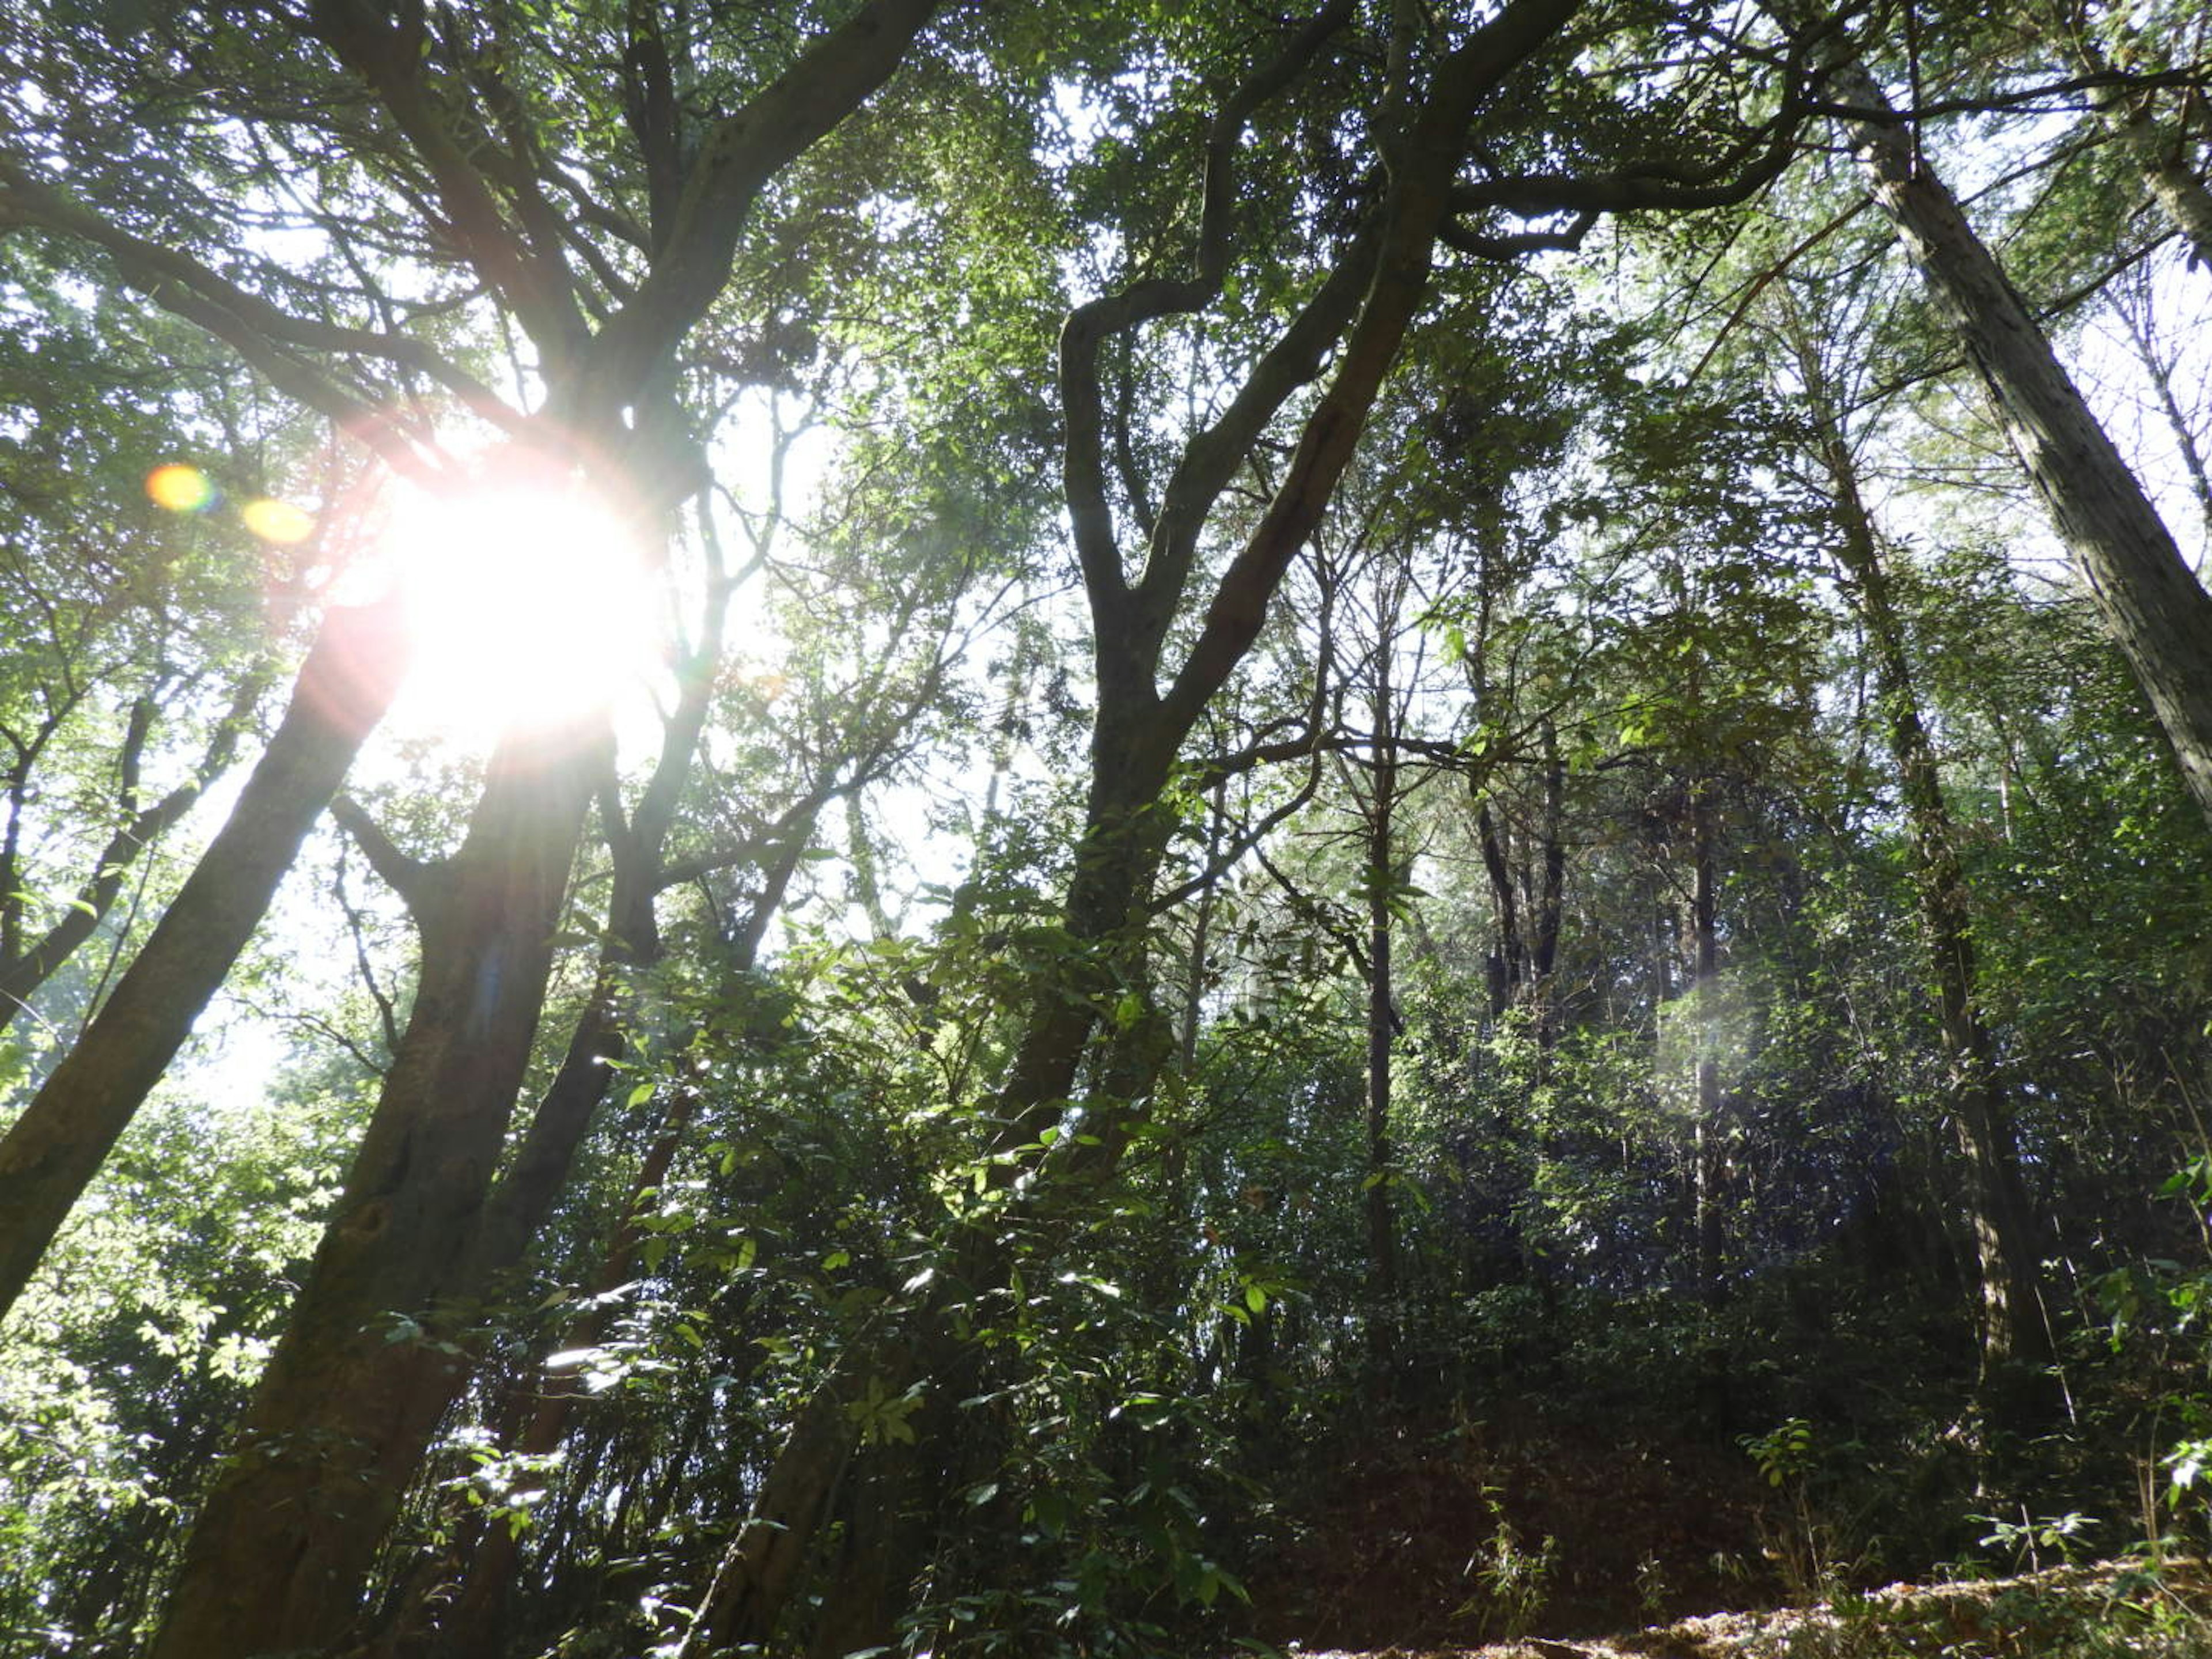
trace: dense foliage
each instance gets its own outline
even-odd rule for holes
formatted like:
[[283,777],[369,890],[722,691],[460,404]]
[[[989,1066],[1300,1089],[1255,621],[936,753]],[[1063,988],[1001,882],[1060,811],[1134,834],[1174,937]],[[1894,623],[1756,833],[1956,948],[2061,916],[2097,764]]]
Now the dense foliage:
[[2128,1557],[2091,1614],[2066,1579],[2012,1585],[2047,1638],[1961,1633],[1964,1601],[1912,1602],[1911,1651],[2192,1651],[2212,1477],[2212,602],[2191,573],[2212,524],[2203,20],[2184,5],[1848,8],[1520,0],[1502,6],[797,3],[21,3],[0,43],[0,1655],[1169,1654],[1592,1632],[1749,1602],[1840,1595],[1819,1650],[1870,1651],[1874,1584]]

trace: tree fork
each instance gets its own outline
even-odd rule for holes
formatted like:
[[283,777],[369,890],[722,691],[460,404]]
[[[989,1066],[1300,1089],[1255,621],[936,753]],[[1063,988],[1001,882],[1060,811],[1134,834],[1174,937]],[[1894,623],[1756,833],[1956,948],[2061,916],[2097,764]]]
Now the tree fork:
[[[1340,343],[1334,366],[1261,518],[1215,586],[1197,636],[1167,693],[1157,690],[1161,645],[1191,570],[1187,559],[1158,558],[1136,589],[1122,575],[1093,453],[1068,453],[1062,472],[1093,623],[1099,695],[1085,824],[1062,915],[1067,934],[1085,950],[1076,981],[1040,978],[999,1100],[994,1149],[1022,1160],[993,1166],[1004,1185],[1027,1168],[1038,1176],[1022,1205],[1058,1188],[1055,1174],[1097,1181],[1111,1176],[1130,1126],[1129,1115],[1102,1097],[1086,1127],[1100,1144],[1079,1158],[1032,1152],[1060,1119],[1114,976],[1113,963],[1149,922],[1147,902],[1169,830],[1159,804],[1182,742],[1253,645],[1290,562],[1321,521],[1423,298],[1469,125],[1480,101],[1578,12],[1583,0],[1513,0],[1438,66],[1435,93],[1420,108],[1376,212],[1379,232],[1354,244],[1361,285],[1356,307],[1343,309],[1340,267],[1262,358],[1233,407],[1253,429],[1319,370],[1322,331]],[[796,1576],[854,1446],[854,1426],[844,1409],[863,1374],[906,1385],[918,1376],[915,1354],[886,1364],[879,1346],[860,1339],[805,1406],[713,1582],[683,1656],[699,1659],[718,1644],[770,1640]],[[1071,447],[1096,446],[1094,337],[1118,308],[1127,327],[1139,320],[1127,295],[1091,302],[1062,333],[1061,372]],[[1000,1269],[992,1248],[971,1236],[957,1247],[963,1278],[975,1283]],[[1126,627],[1139,599],[1158,626]],[[1221,441],[1218,426],[1194,441],[1193,450]]]
[[[242,1655],[328,1650],[346,1634],[359,1608],[359,1585],[445,1401],[407,1383],[417,1346],[448,1343],[452,1310],[437,1305],[476,1231],[540,1014],[559,919],[588,800],[604,765],[602,732],[574,726],[503,742],[460,850],[427,872],[420,985],[406,1031],[307,1280],[224,1468],[187,1542],[183,1566],[151,1652],[158,1659],[237,1659]],[[466,1358],[457,1343],[444,1363],[458,1371]]]

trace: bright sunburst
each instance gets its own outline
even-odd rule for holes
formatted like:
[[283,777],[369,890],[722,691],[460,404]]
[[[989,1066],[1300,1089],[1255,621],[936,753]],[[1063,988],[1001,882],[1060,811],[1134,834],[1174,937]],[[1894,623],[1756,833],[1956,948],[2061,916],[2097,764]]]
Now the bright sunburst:
[[416,720],[447,732],[489,734],[518,725],[550,726],[609,705],[648,670],[653,648],[652,584],[643,550],[617,513],[580,484],[550,479],[540,483],[492,483],[445,498],[412,491],[396,503],[384,539],[389,571],[404,597],[418,647],[417,664],[405,698]]

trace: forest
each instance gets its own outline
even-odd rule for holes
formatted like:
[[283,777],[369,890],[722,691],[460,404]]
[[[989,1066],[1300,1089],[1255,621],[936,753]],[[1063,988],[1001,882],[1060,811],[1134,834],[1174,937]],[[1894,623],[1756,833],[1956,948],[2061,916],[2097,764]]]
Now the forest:
[[[0,1659],[642,1659],[1215,1656],[1390,1649],[1675,1655],[2191,1656],[2212,1642],[2212,10],[2179,0],[9,0],[0,40]],[[1698,1615],[1802,1613],[1756,1650],[1691,1633]]]

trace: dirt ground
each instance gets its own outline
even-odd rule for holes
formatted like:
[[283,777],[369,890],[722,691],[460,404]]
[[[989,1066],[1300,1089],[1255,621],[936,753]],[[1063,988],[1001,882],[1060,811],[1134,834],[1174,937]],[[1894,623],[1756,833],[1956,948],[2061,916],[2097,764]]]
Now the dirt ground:
[[2167,1562],[2154,1574],[2134,1562],[2063,1567],[2008,1578],[1929,1586],[1898,1584],[1844,1601],[1752,1613],[1716,1613],[1607,1638],[1534,1638],[1472,1647],[1399,1647],[1363,1650],[1285,1648],[1297,1659],[1887,1659],[1887,1656],[1942,1655],[1950,1659],[2043,1659],[2054,1653],[2138,1654],[2174,1659],[2212,1656],[2212,1575],[2202,1562]]

